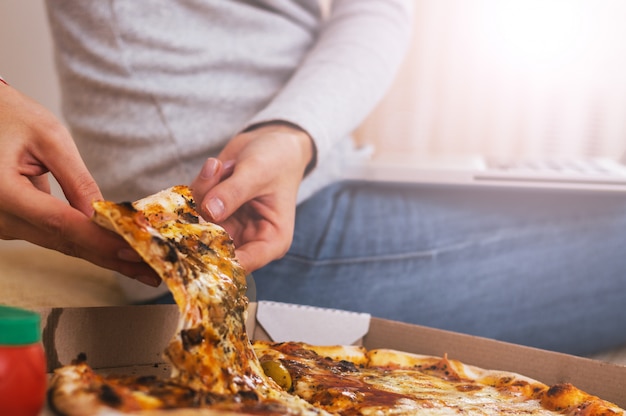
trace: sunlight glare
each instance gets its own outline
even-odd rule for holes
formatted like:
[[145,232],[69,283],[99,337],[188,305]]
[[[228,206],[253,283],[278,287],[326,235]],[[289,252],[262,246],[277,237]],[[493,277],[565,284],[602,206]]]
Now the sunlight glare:
[[602,22],[594,21],[593,14],[589,10],[594,4],[584,0],[505,0],[497,2],[488,2],[488,6],[483,10],[481,22],[481,32],[485,38],[482,43],[486,53],[490,55],[502,65],[506,65],[524,73],[545,76],[551,75],[558,76],[561,71],[575,69],[578,73],[581,65],[586,66],[602,46],[596,47],[603,37],[598,35],[602,30]]

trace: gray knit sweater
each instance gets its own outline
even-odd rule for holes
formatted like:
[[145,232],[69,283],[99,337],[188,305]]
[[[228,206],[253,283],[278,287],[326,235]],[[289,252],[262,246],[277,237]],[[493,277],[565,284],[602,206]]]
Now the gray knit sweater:
[[329,13],[325,15],[315,0],[48,0],[47,4],[61,85],[63,113],[84,159],[106,198],[119,201],[137,199],[172,185],[191,182],[208,156],[214,156],[234,134],[257,122],[283,120],[299,125],[313,137],[318,151],[318,167],[302,182],[299,201],[339,176],[343,161],[354,153],[349,136],[376,104],[390,84],[408,45],[410,26],[410,0],[334,0]]

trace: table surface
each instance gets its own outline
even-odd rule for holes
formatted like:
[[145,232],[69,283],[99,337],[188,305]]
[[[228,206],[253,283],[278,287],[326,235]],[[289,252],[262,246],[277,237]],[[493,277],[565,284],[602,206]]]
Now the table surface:
[[[78,307],[101,306],[117,306],[129,304],[118,284],[113,272],[99,267],[83,260],[64,255],[58,252],[22,242],[0,240],[0,303],[8,305],[27,308],[46,307]],[[626,366],[626,346],[595,355],[591,358]]]
[[50,307],[119,306],[127,303],[123,293],[119,287],[113,272],[94,265],[84,260],[64,255],[58,252],[22,242],[0,240],[0,303],[27,308]]

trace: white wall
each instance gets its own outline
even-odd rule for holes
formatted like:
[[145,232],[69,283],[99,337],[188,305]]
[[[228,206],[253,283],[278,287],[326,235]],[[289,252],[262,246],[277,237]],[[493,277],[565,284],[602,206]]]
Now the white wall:
[[59,116],[59,91],[52,56],[52,44],[50,39],[48,23],[43,0],[0,0],[0,74],[12,85],[44,105]]
[[496,157],[535,156],[597,156],[620,158],[626,147],[626,18],[626,0],[416,0],[413,45],[394,87],[360,131],[360,141],[375,144],[381,152],[445,155],[456,154],[484,154]]

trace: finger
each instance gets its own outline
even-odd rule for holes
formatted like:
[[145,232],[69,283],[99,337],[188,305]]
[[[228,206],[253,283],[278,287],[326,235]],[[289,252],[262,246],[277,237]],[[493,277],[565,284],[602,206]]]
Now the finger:
[[119,259],[118,250],[128,249],[127,244],[120,238],[92,222],[89,217],[66,203],[32,186],[28,180],[20,176],[14,183],[4,183],[2,188],[14,193],[17,197],[3,201],[3,211],[13,216],[12,221],[5,221],[2,228],[6,234],[9,229],[12,237],[24,239],[74,256],[86,258],[90,261],[95,256],[103,258]]
[[64,238],[61,232],[35,225],[14,216],[2,215],[4,238],[19,238],[43,247],[52,249],[74,257],[80,257],[98,263],[103,266],[109,266],[119,260],[139,263],[142,259],[137,255],[132,255],[128,250],[133,251],[122,238],[110,232],[83,218],[77,219],[76,224],[77,228],[84,228],[90,236],[89,241],[83,242],[80,238],[75,238],[76,232],[69,238]]
[[263,266],[272,261],[282,257],[286,254],[292,242],[293,236],[293,228],[288,226],[284,227],[277,227],[269,221],[254,221],[254,224],[250,224],[244,229],[237,230],[237,225],[232,223],[235,221],[228,220],[223,227],[232,235],[235,242],[236,254],[238,260],[247,271],[251,272]]
[[161,284],[162,280],[158,274],[146,263],[135,264],[129,263],[120,263],[118,268],[110,268],[130,278],[138,281],[152,287],[157,287]]
[[191,185],[192,194],[195,201],[199,201],[199,213],[205,218],[210,218],[206,216],[206,210],[203,211],[201,208],[204,197],[210,190],[222,180],[232,175],[234,168],[234,161],[230,160],[225,162],[215,158],[208,158],[197,176],[194,180]]
[[160,283],[160,279],[155,271],[143,261],[141,257],[121,237],[90,222],[87,226],[91,228],[90,232],[97,247],[95,251],[89,247],[66,240],[60,239],[56,234],[44,231],[19,218],[13,216],[3,215],[1,222],[9,226],[0,225],[0,229],[12,235],[4,235],[0,236],[8,240],[17,235],[21,239],[43,247],[55,250],[67,255],[84,259],[101,267],[116,271],[130,277],[141,281],[152,286],[156,286]]
[[71,137],[65,128],[58,127],[50,134],[53,139],[39,141],[33,151],[33,157],[41,161],[46,160],[45,164],[56,179],[61,187],[65,196],[70,204],[89,217],[93,212],[92,204],[93,200],[102,200],[102,195],[98,186],[86,167]]
[[260,268],[266,265],[270,262],[283,256],[285,253],[277,252],[271,245],[264,241],[255,241],[243,245],[235,250],[235,253],[238,261],[247,273],[251,273]]
[[46,193],[50,193],[50,185],[47,174],[42,174],[44,175],[40,175],[29,178],[31,182],[35,187],[41,191]]
[[202,201],[204,195],[214,186],[220,181],[220,175],[223,163],[218,158],[207,158],[198,174],[191,184],[191,190],[195,201]]
[[231,176],[223,175],[224,179],[212,188],[205,194],[199,207],[199,211],[203,217],[214,222],[220,222],[229,217],[243,205],[253,199],[261,196],[268,181],[267,176],[257,174],[263,170],[255,168],[249,164],[240,164],[235,167],[234,164]]
[[82,161],[79,157],[67,164],[73,167],[70,173],[64,167],[61,171],[54,163],[50,166],[50,171],[58,181],[65,196],[70,204],[84,214],[90,216],[93,214],[93,209],[92,202],[103,199],[100,189]]
[[59,184],[62,188],[63,192],[71,206],[74,207],[87,216],[91,216],[94,213],[92,203],[95,201],[104,199],[95,181],[89,172],[85,169],[80,172],[75,174],[71,179],[64,179],[62,175],[58,178]]
[[[101,258],[98,262],[105,267],[119,260],[138,263],[143,260],[135,253],[122,238],[111,232],[100,227],[80,214],[78,218],[73,219],[76,229],[85,229],[84,233],[90,236],[87,240],[81,239],[82,231],[78,233],[67,232],[72,238],[65,238],[62,231],[36,225],[15,216],[4,214],[2,220],[3,238],[19,238],[43,247],[52,249],[74,257],[80,257],[91,261]],[[64,218],[71,218],[67,214]],[[74,209],[68,206],[69,211]]]

